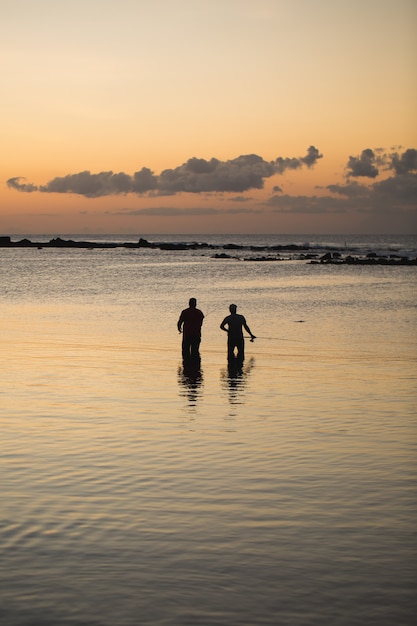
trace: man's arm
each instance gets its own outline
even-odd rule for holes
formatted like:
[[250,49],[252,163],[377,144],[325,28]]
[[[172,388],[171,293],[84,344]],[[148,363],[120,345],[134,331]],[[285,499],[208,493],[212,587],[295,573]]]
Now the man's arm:
[[249,327],[246,322],[246,320],[244,320],[243,325],[245,329],[248,333],[250,335],[251,339],[252,340],[256,338],[251,331]]
[[182,331],[183,319],[182,312],[177,323],[178,332],[181,333]]
[[226,331],[224,332],[228,332],[228,328],[226,328],[226,326],[228,322],[227,323],[227,318],[225,318],[220,325],[221,330]]

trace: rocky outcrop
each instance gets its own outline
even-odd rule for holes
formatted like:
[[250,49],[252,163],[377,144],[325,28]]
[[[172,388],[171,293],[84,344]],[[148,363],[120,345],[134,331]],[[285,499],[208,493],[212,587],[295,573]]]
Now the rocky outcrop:
[[[0,248],[10,248],[35,247],[39,249],[46,248],[65,248],[108,249],[120,248],[137,249],[155,249],[164,251],[199,251],[214,250],[221,251],[214,254],[212,258],[219,259],[231,259],[255,262],[267,262],[291,260],[303,260],[312,264],[357,265],[398,265],[402,266],[417,265],[417,259],[404,256],[394,255],[385,256],[379,255],[375,252],[371,252],[364,256],[348,254],[343,254],[338,251],[331,250],[327,251],[321,256],[309,248],[308,244],[300,245],[295,244],[264,246],[243,245],[231,243],[220,245],[196,242],[150,242],[142,237],[136,242],[117,243],[113,242],[100,242],[78,241],[56,237],[47,242],[33,242],[27,238],[17,241],[12,241],[10,236],[0,236]],[[261,252],[265,254],[242,257],[232,255],[231,253],[240,251]],[[278,252],[291,253],[281,257]]]
[[365,256],[354,256],[350,254],[344,256],[338,252],[327,252],[318,260],[311,260],[310,263],[319,264],[334,264],[339,265],[343,264],[354,265],[417,265],[417,258],[412,258],[396,255],[385,256],[379,255],[375,252],[369,253]]

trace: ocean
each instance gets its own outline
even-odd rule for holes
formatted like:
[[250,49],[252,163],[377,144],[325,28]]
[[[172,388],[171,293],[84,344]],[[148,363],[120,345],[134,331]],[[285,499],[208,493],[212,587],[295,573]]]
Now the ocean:
[[[416,476],[417,368],[417,267],[407,265],[319,263],[323,254],[417,256],[417,237],[403,236],[81,235],[60,235],[74,241],[134,243],[141,237],[152,243],[186,244],[182,250],[153,247],[47,247],[52,236],[28,236],[35,246],[0,247],[0,294],[2,379],[0,389],[0,622],[8,626],[262,626],[407,626],[414,623],[417,606]],[[177,319],[192,296],[204,314],[200,365],[183,364]],[[225,335],[219,326],[234,302],[257,338],[246,342],[246,359],[241,367],[228,367]]]

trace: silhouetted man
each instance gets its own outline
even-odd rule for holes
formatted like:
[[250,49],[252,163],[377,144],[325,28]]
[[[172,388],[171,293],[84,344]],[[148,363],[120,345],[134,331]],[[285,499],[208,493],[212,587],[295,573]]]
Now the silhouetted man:
[[183,310],[180,315],[177,325],[179,332],[183,334],[182,345],[182,354],[184,359],[199,358],[199,348],[201,340],[201,329],[204,317],[202,311],[196,308],[197,302],[195,298],[190,298],[189,303],[189,308]]
[[234,303],[229,306],[230,313],[221,323],[220,328],[228,333],[228,360],[230,361],[234,359],[235,355],[234,350],[237,349],[237,360],[244,361],[244,343],[243,328],[247,331],[250,336],[252,341],[256,338],[251,331],[244,316],[236,313],[237,307]]

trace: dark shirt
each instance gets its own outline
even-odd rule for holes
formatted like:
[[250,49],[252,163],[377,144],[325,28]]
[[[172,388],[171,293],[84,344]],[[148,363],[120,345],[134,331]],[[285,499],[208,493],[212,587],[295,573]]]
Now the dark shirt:
[[178,323],[178,327],[183,329],[183,335],[188,337],[193,336],[201,336],[201,328],[203,321],[204,315],[200,309],[190,307],[182,311]]

